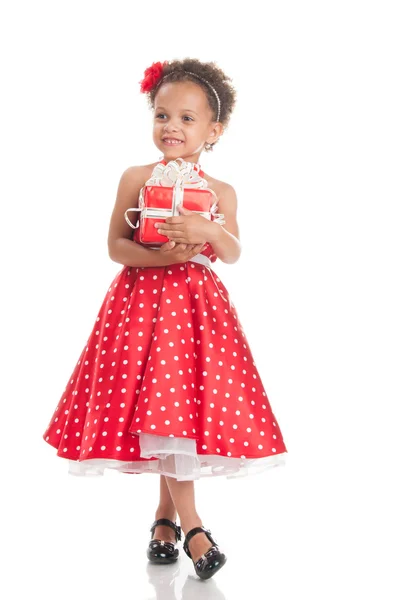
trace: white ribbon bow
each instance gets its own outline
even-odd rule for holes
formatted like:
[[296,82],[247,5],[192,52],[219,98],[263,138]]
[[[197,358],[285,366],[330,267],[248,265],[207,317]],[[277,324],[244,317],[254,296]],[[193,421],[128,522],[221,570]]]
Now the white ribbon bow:
[[181,158],[177,158],[177,159],[170,161],[165,165],[162,163],[157,164],[152,173],[150,179],[146,181],[146,185],[173,186],[180,182],[185,186],[197,188],[207,188],[208,184],[207,180],[199,175],[199,165],[185,161]]

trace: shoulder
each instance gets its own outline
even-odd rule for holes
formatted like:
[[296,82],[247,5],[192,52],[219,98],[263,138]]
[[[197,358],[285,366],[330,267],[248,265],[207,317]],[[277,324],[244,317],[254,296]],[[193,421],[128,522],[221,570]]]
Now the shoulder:
[[224,181],[216,179],[204,174],[205,177],[208,182],[208,186],[214,191],[217,197],[217,212],[223,214],[225,223],[224,223],[223,228],[232,234],[239,240],[240,237],[239,232],[239,227],[237,221],[237,196],[234,187],[230,184]]
[[220,196],[229,200],[229,201],[233,201],[235,202],[237,201],[237,197],[235,189],[232,185],[226,182],[222,182],[221,188],[220,191]]
[[136,165],[127,167],[122,173],[121,177],[121,181],[128,183],[133,183],[144,185],[145,181],[149,178],[156,163],[152,165]]
[[234,207],[235,209],[237,202],[237,195],[235,189],[231,184],[221,180],[215,178],[205,174],[205,177],[208,182],[209,187],[214,191],[218,198],[219,206],[227,204],[230,208]]
[[125,168],[121,175],[119,180],[118,189],[123,195],[127,194],[131,197],[137,197],[140,190],[151,176],[153,170],[157,163],[146,165],[135,165]]
[[235,191],[231,184],[211,176],[207,173],[204,173],[204,177],[207,181],[208,185],[218,196],[229,195],[234,193]]

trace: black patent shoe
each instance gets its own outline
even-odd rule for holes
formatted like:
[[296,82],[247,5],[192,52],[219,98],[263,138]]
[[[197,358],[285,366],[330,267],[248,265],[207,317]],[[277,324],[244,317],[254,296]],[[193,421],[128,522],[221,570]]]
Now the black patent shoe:
[[[186,535],[183,546],[184,550],[188,556],[193,561],[196,574],[202,579],[208,579],[214,575],[226,562],[227,558],[224,553],[221,552],[216,542],[212,536],[210,530],[200,526],[192,528]],[[193,560],[188,545],[191,538],[196,534],[201,532],[204,532],[213,545],[210,549],[206,552],[195,562]]]
[[155,538],[150,540],[147,550],[147,557],[152,563],[161,564],[166,564],[176,562],[179,555],[179,550],[175,546],[178,540],[181,540],[181,527],[172,521],[166,518],[162,518],[155,520],[150,529],[152,536],[157,525],[166,525],[170,527],[175,531],[176,537],[176,543],[160,540]]

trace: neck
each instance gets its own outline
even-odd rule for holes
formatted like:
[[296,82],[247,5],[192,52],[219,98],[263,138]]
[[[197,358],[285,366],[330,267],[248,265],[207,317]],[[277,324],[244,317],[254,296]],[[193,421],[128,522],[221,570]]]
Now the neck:
[[163,159],[167,162],[174,160],[177,158],[182,158],[184,161],[199,164],[200,154],[201,153],[194,153],[194,154],[187,156],[169,157],[165,154],[163,155]]

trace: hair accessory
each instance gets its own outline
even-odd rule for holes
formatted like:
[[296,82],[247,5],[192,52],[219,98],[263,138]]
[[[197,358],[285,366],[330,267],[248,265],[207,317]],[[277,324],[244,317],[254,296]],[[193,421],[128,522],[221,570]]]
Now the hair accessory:
[[198,78],[202,81],[206,83],[212,90],[217,100],[218,108],[216,121],[219,121],[220,115],[221,104],[219,96],[217,92],[213,86],[205,79],[195,73],[186,71],[188,73]]
[[[144,71],[144,78],[141,82],[141,92],[145,93],[150,91],[154,88],[159,86],[162,81],[173,73],[173,71],[163,76],[164,66],[168,64],[168,61],[164,61],[163,63],[159,62],[154,63]],[[213,85],[208,82],[207,80],[193,72],[183,71],[186,73],[192,75],[207,84],[213,92],[216,98],[218,106],[216,122],[219,122],[221,108],[221,104],[219,96]]]
[[140,89],[142,93],[149,92],[152,88],[156,86],[160,79],[162,78],[164,67],[167,63],[167,61],[162,62],[164,63],[158,62],[154,63],[149,67],[145,70],[143,79],[140,83],[141,85]]

